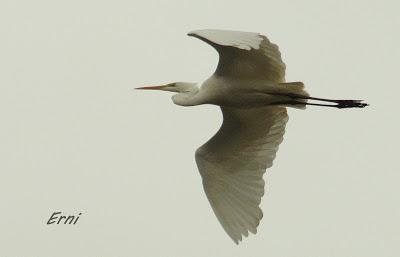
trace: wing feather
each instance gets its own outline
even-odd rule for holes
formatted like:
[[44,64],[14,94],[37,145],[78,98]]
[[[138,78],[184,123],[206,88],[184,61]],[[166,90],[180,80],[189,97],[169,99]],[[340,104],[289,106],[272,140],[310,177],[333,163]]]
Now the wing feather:
[[220,76],[244,79],[265,79],[272,82],[284,82],[285,72],[286,67],[281,58],[281,54],[277,45],[270,42],[267,37],[258,33],[222,30],[199,30],[188,33],[188,35],[198,38],[214,47],[219,52],[219,62],[215,74]]
[[285,107],[264,107],[255,109],[242,110],[231,108],[222,108],[224,120],[220,130],[206,143],[196,151],[196,160],[203,182],[203,187],[214,212],[222,226],[229,236],[237,243],[242,240],[242,236],[248,236],[248,231],[255,234],[260,221],[263,215],[259,205],[264,194],[264,182],[263,178],[266,168],[271,167],[280,143],[282,142],[286,123],[288,119]]

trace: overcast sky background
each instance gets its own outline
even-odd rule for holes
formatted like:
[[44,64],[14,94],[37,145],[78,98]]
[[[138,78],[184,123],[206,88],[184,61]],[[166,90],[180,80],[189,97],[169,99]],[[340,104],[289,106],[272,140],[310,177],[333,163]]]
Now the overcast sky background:
[[[0,4],[0,136],[0,228],[1,256],[49,257],[134,256],[252,256],[313,257],[398,256],[400,252],[399,159],[399,110],[400,21],[398,1],[210,1],[87,1],[2,0]],[[265,175],[266,193],[262,201],[264,216],[256,236],[251,235],[237,247],[224,232],[207,201],[194,160],[194,151],[217,131],[221,122],[220,110],[214,106],[186,108],[175,106],[166,92],[138,92],[133,87],[179,81],[202,81],[212,74],[217,64],[217,52],[201,41],[185,36],[188,31],[204,28],[228,29],[261,32],[279,45],[287,70],[286,81],[303,81],[311,95],[322,97],[364,99],[372,105],[368,108],[341,110],[310,107],[305,111],[291,109],[285,137],[273,166]],[[45,225],[54,210],[69,215],[83,214],[76,225]]]

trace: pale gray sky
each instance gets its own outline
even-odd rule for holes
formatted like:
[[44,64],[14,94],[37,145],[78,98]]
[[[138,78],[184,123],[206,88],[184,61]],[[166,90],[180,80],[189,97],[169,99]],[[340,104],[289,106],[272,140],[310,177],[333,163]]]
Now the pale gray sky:
[[[400,23],[398,1],[176,1],[54,1],[2,0],[0,4],[0,115],[1,119],[0,170],[0,255],[33,257],[150,256],[280,256],[284,257],[399,256],[399,237],[400,226],[398,149],[400,124],[396,112],[399,95]],[[256,236],[252,235],[237,247],[225,233],[214,215],[203,191],[200,176],[194,161],[194,151],[216,132],[221,122],[220,112],[216,106],[185,108],[173,105],[166,92],[136,92],[133,87],[175,81],[200,81],[206,79],[216,68],[217,54],[211,47],[198,40],[185,36],[188,31],[203,28],[229,29],[260,32],[278,44],[287,67],[287,81],[303,81],[311,94],[320,97],[365,99],[372,105],[366,109],[346,110],[309,108],[305,111],[291,109],[286,135],[273,166],[265,175],[266,193],[262,202],[264,216]],[[68,215],[83,213],[75,226],[45,224],[53,211],[61,211]]]

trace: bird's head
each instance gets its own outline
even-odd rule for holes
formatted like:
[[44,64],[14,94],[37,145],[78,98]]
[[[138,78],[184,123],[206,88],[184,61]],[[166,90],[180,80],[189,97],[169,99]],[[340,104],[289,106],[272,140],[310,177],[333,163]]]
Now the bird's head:
[[174,92],[179,93],[188,93],[197,92],[198,88],[197,89],[196,83],[179,82],[176,82],[167,84],[163,85],[155,86],[151,86],[139,87],[135,89],[146,90],[157,90]]
[[196,83],[178,82],[173,82],[175,83],[164,84],[166,85],[154,86],[149,86],[136,88],[136,89],[147,90],[158,90],[174,92],[179,93],[172,96],[172,99],[175,104],[183,106],[190,106],[197,105],[201,103],[195,98],[196,94],[200,91]]

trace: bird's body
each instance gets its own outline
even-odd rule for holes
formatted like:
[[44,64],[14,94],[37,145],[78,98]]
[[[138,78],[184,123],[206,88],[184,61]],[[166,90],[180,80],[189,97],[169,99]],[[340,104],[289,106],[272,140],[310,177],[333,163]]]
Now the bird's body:
[[[223,124],[217,133],[195,152],[196,162],[203,180],[203,186],[213,210],[222,226],[229,236],[237,243],[250,232],[256,233],[258,225],[262,217],[262,212],[259,207],[264,191],[264,184],[263,175],[267,168],[271,167],[280,143],[282,142],[288,117],[286,107],[305,108],[306,104],[341,108],[362,107],[367,105],[357,100],[335,100],[310,97],[305,90],[302,82],[285,82],[285,65],[281,59],[281,55],[277,46],[269,41],[266,37],[257,33],[219,30],[200,30],[191,32],[187,35],[196,37],[214,47],[219,54],[219,62],[215,73],[200,85],[193,83],[179,82],[167,84],[162,86],[144,87],[138,88],[178,92],[171,98],[175,104],[183,106],[193,106],[205,104],[211,104],[220,106],[223,114]],[[309,103],[309,100],[331,102],[336,104]]]
[[300,82],[292,83],[276,83],[266,80],[249,80],[230,78],[225,77],[214,74],[200,85],[195,86],[199,88],[192,90],[197,93],[190,98],[188,96],[187,101],[174,101],[174,103],[184,106],[191,106],[203,104],[211,104],[228,107],[252,108],[259,107],[264,107],[272,104],[290,100],[292,98],[282,95],[276,95],[292,92],[306,96],[309,96],[303,89],[304,85]]

